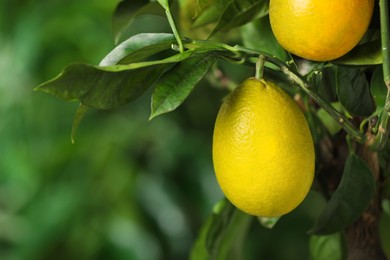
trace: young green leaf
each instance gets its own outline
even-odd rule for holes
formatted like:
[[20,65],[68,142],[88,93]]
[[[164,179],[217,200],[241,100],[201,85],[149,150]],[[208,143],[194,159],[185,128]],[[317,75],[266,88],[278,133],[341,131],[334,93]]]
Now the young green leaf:
[[158,2],[151,2],[141,7],[140,3],[137,4],[137,1],[121,1],[118,5],[113,15],[112,20],[115,43],[119,43],[122,38],[124,34],[134,21],[138,17],[145,15],[151,15],[165,17],[165,13],[164,9],[160,6]]
[[178,107],[185,100],[196,85],[204,76],[218,57],[216,53],[213,52],[207,53],[199,54],[177,64],[159,80],[152,96],[152,110],[150,120],[158,115],[172,111]]
[[245,24],[251,21],[256,18],[264,17],[268,12],[268,6],[269,2],[265,0],[233,0],[227,7],[220,18],[216,26],[211,33],[210,37],[216,33],[220,31],[226,32],[231,29]]
[[372,114],[375,110],[375,105],[369,89],[369,85],[364,73],[358,69],[349,68],[343,67],[338,67],[336,73],[337,91],[337,95],[342,105],[351,113],[357,115],[364,116],[368,116]]
[[309,232],[309,233],[318,235],[331,234],[339,231],[347,227],[355,221],[367,207],[374,193],[375,187],[375,182],[371,172],[367,165],[361,158],[354,154],[350,154],[346,162],[342,178],[339,186],[330,199],[313,228]]
[[269,17],[265,16],[241,27],[240,30],[244,46],[256,50],[260,50],[264,52],[268,53],[280,59],[280,60],[287,61],[289,58],[288,54],[280,45],[276,39],[271,29],[270,24]]
[[315,260],[326,260],[330,259],[335,260],[341,260],[345,259],[345,255],[343,251],[344,246],[343,245],[343,239],[340,233],[336,233],[331,235],[325,236],[316,236],[312,235],[310,238],[310,259]]
[[244,240],[249,227],[253,219],[253,217],[242,212],[235,208],[231,203],[224,199],[215,209],[212,216],[208,220],[202,229],[200,234],[191,253],[190,260],[203,260],[214,259],[218,260],[233,259],[242,259],[243,256],[241,251]]
[[143,34],[138,34],[131,37],[127,40],[121,43],[108,54],[104,58],[99,65],[102,66],[108,66],[118,64],[125,64],[138,62],[157,53],[170,48],[172,44],[176,42],[174,34],[162,33],[141,33]]

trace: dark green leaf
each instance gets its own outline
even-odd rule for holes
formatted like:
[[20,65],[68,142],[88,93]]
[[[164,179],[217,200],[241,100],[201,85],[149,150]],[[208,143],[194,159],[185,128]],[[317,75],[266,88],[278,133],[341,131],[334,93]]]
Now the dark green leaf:
[[231,29],[245,24],[251,21],[256,18],[264,17],[268,12],[268,1],[262,0],[233,0],[227,7],[222,15],[218,21],[218,22],[211,34],[210,37],[216,33],[220,31],[226,32]]
[[376,40],[359,45],[342,57],[331,62],[339,64],[350,65],[375,65],[383,63],[382,53],[381,48],[381,40]]
[[384,107],[387,93],[387,88],[384,82],[383,71],[382,66],[378,66],[375,70],[372,77],[370,85],[371,93],[375,101],[378,110],[379,109]]
[[372,114],[375,110],[375,105],[372,97],[370,91],[368,82],[364,73],[358,69],[347,68],[343,67],[338,67],[336,72],[337,90],[337,95],[342,105],[351,113],[357,115],[364,116],[368,116]]
[[219,260],[232,259],[243,259],[242,251],[241,251],[246,234],[253,218],[253,217],[242,212],[235,208],[231,203],[226,200],[222,200],[215,208],[212,216],[211,216],[203,227],[199,236],[191,253],[191,260],[204,260],[215,259]]
[[336,71],[335,67],[331,66],[330,67],[326,67],[321,70],[320,72],[315,75],[319,80],[319,82],[316,82],[314,87],[317,87],[316,91],[317,91],[320,96],[325,100],[329,102],[333,102],[336,101],[337,96],[337,92],[336,88],[337,84],[336,77]]
[[331,234],[342,230],[354,222],[362,213],[368,205],[374,193],[375,187],[375,181],[369,168],[365,162],[355,154],[350,154],[346,162],[342,178],[339,186],[330,199],[315,225],[309,232],[312,234]]
[[171,63],[179,62],[188,58],[193,54],[193,51],[189,50],[162,60],[134,63],[127,65],[117,65],[106,67],[93,66],[84,64],[72,64],[65,68],[63,72],[55,78],[47,82],[40,85],[36,89],[53,95],[68,101],[78,101],[90,107],[100,109],[109,109],[118,107],[136,99],[164,73],[172,66]]
[[82,64],[72,64],[65,68],[65,70],[56,78],[39,86],[37,89],[68,101],[78,101],[90,107],[98,109],[109,109],[116,108],[136,99],[143,94],[145,90],[155,82],[165,71],[165,65],[161,64],[129,70],[110,71],[102,67],[98,67]]
[[330,260],[328,259],[337,260],[341,260],[345,259],[343,252],[343,241],[342,237],[340,233],[336,233],[331,235],[325,236],[314,236],[314,235],[310,237],[310,259],[315,260]]
[[100,66],[108,66],[112,65],[119,64],[133,63],[141,61],[157,53],[170,48],[172,44],[176,42],[175,38],[173,34],[161,33],[141,33],[133,36],[127,40],[123,42],[115,48],[101,61]]
[[123,35],[133,22],[138,17],[145,15],[152,15],[165,17],[164,9],[160,6],[158,2],[151,2],[141,7],[140,4],[132,0],[130,1],[122,1],[117,7],[114,13],[112,20],[115,43],[117,43],[122,39]]
[[286,62],[289,58],[288,54],[280,45],[276,39],[271,29],[270,24],[269,17],[265,16],[241,27],[241,34],[244,46],[256,50],[260,50],[264,52],[268,53]]
[[212,53],[199,54],[177,64],[159,80],[152,96],[152,110],[150,119],[158,115],[169,112],[175,109],[185,100],[196,85],[204,76],[208,71],[217,58],[217,54],[212,52]]

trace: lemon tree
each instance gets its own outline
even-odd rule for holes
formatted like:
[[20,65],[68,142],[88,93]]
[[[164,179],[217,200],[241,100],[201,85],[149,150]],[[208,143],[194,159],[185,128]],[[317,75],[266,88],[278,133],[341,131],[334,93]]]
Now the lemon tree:
[[[113,23],[115,46],[98,64],[75,63],[68,66],[56,77],[35,88],[65,100],[80,102],[73,124],[72,139],[84,115],[91,109],[116,109],[151,93],[151,119],[174,110],[182,104],[201,81],[220,90],[226,97],[221,99],[221,108],[216,120],[212,146],[215,175],[225,196],[215,207],[199,233],[190,254],[191,259],[239,259],[244,257],[251,227],[255,224],[270,228],[275,227],[298,208],[315,217],[308,232],[310,258],[323,259],[330,255],[337,259],[382,259],[386,258],[380,228],[380,220],[389,210],[390,147],[388,142],[390,106],[390,74],[388,0],[345,1],[213,0],[160,0],[147,2],[122,1],[114,12]],[[327,202],[319,208],[305,208],[301,201],[312,199],[313,194],[318,194]],[[143,30],[139,26],[145,17],[152,17],[151,25]],[[161,22],[170,26],[168,31],[161,27]],[[237,70],[244,71],[245,77],[235,74]],[[194,10],[189,13],[188,6]]]

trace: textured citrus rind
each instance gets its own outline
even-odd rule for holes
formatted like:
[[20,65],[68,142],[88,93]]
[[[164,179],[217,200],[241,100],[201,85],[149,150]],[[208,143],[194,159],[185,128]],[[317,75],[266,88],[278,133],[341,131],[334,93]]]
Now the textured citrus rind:
[[314,148],[310,131],[303,113],[291,97],[272,83],[250,78],[238,87],[225,101],[221,107],[216,120],[213,139],[213,161],[217,180],[224,194],[236,207],[249,214],[259,216],[271,217],[284,215],[298,206],[306,196],[311,186],[314,175]]
[[348,52],[357,45],[362,38],[368,27],[372,16],[375,0],[329,0],[325,1],[321,0],[270,0],[269,14],[272,31],[280,44],[288,51],[298,56],[308,59],[318,61],[329,61],[340,57]]

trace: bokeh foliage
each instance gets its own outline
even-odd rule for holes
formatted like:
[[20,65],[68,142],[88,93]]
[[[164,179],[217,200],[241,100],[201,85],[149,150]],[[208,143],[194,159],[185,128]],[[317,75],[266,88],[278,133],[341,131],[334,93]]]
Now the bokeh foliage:
[[[220,63],[223,73],[230,76],[230,82],[217,86],[212,78],[202,80],[183,105],[174,112],[149,121],[150,107],[150,92],[135,102],[115,110],[89,112],[79,127],[74,146],[70,140],[71,125],[77,104],[69,104],[32,90],[36,85],[54,76],[67,64],[77,61],[96,65],[115,46],[111,26],[111,15],[119,1],[15,1],[5,0],[0,7],[0,241],[0,259],[187,259],[202,225],[209,217],[214,205],[223,197],[216,183],[211,163],[211,139],[214,120],[221,101],[227,91],[221,90],[254,74],[252,69]],[[298,209],[280,220],[273,230],[264,229],[257,221],[252,221],[240,255],[245,259],[307,259],[321,251],[332,252],[339,248],[314,249],[309,245],[318,237],[306,235],[326,202],[313,191]],[[136,19],[125,35],[149,32],[171,32],[168,23],[160,16],[143,16]],[[253,23],[229,32],[229,39],[234,39],[264,22],[261,18]],[[135,10],[148,1],[129,1]],[[389,217],[384,217],[383,230],[389,230]],[[388,232],[383,232],[384,241],[389,245]],[[188,31],[189,34],[202,35],[202,31]],[[179,24],[185,32],[184,17]],[[335,236],[327,238],[333,241],[341,238]],[[247,46],[253,42],[247,38]],[[227,36],[216,35],[222,39]]]

